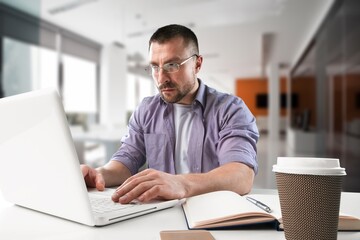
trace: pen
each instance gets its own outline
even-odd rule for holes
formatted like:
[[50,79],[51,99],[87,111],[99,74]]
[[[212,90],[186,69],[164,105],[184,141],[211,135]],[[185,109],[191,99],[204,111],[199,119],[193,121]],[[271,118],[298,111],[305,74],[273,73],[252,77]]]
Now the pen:
[[251,197],[246,197],[246,199],[260,208],[265,211],[269,213],[273,212],[272,211],[270,207],[263,203]]

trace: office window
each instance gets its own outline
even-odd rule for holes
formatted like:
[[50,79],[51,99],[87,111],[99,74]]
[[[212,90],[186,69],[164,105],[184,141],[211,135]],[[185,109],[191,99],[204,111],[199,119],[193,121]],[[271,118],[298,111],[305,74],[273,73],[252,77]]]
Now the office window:
[[3,61],[4,65],[3,72],[3,88],[5,97],[41,88],[50,87],[58,89],[57,79],[58,75],[57,54],[55,51],[42,47],[16,40],[8,37],[4,37],[3,44]]
[[131,112],[135,110],[137,103],[138,105],[136,90],[136,78],[134,74],[127,74],[127,85],[126,83],[128,93],[134,93],[129,95],[127,99],[127,104],[126,109]]
[[129,96],[127,100],[127,110],[129,111],[133,111],[136,107],[141,102],[144,97],[151,96],[155,95],[157,92],[156,86],[151,78],[142,77],[142,76],[134,74],[127,74],[127,89],[128,93],[135,93],[133,94],[129,94]]
[[97,84],[96,77],[96,63],[92,62],[76,57],[64,54],[62,59],[63,65],[63,90],[64,108],[67,113],[97,113],[97,92],[96,88]]
[[155,94],[156,94],[156,88],[152,79],[141,77],[139,77],[139,100],[141,101],[144,97],[151,96]]
[[[88,123],[98,122],[99,111],[98,106],[100,105],[97,91],[99,84],[98,74],[101,48],[100,44],[70,31],[34,16],[5,5],[0,4],[1,25],[0,38],[0,72],[1,76],[0,81],[0,97],[9,96],[39,88],[50,87],[56,88],[62,96],[67,112],[74,116],[81,115],[81,118]],[[63,56],[63,62],[59,62],[60,56]],[[83,70],[83,74],[78,73]],[[95,95],[95,99],[90,98]],[[71,82],[73,78],[75,82]]]
[[33,46],[32,51],[31,57],[32,55],[31,63],[33,71],[33,89],[48,88],[54,88],[59,90],[58,79],[58,56],[56,52],[52,50],[43,47]]

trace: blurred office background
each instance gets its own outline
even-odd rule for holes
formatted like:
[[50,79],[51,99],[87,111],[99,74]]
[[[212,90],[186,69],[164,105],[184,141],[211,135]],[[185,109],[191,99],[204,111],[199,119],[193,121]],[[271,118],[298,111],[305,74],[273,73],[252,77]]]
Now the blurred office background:
[[347,191],[360,191],[360,1],[355,0],[153,0],[0,0],[0,98],[44,87],[55,87],[61,95],[80,160],[94,166],[103,164],[120,144],[121,136],[125,133],[128,118],[142,98],[157,93],[152,79],[143,72],[147,62],[148,39],[157,28],[170,23],[179,23],[192,28],[199,38],[200,52],[204,58],[204,64],[199,77],[207,84],[221,91],[240,96],[247,104],[256,117],[261,135],[258,146],[258,158],[260,169],[255,181],[255,188],[275,188],[275,180],[271,169],[278,156],[306,156],[339,158],[347,173],[343,187]]

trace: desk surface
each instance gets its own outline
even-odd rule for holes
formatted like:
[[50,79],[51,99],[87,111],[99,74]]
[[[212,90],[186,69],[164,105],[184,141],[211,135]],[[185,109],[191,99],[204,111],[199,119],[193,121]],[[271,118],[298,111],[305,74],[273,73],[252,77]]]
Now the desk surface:
[[[10,204],[4,200],[0,191],[0,239],[5,239],[9,240],[13,239],[42,240],[64,240],[77,239],[96,240],[101,239],[114,240],[122,239],[145,240],[160,240],[159,232],[163,230],[178,230],[187,229],[186,222],[182,210],[180,206],[117,223],[103,227],[90,227],[76,223],[50,216]],[[260,239],[285,240],[284,232],[279,232],[273,229],[261,229],[249,230],[239,230],[211,231],[216,240],[221,240],[244,239],[251,240]],[[360,193],[342,193],[342,199],[344,207],[341,211],[352,210],[356,206],[360,200]],[[349,240],[360,239],[360,232],[338,232],[338,240]],[[360,209],[357,207],[357,213],[360,213]],[[256,192],[261,194],[261,191]]]

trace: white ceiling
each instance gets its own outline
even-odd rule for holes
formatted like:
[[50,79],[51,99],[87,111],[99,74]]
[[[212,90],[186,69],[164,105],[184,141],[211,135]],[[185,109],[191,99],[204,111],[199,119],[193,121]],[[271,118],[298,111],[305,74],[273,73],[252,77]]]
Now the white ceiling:
[[192,28],[199,38],[200,52],[204,57],[204,62],[202,74],[211,81],[215,81],[225,89],[233,89],[235,78],[258,77],[262,75],[263,47],[263,35],[269,33],[275,35],[275,52],[279,62],[293,65],[314,33],[325,14],[334,0],[130,0],[41,0],[41,16],[45,19],[103,44],[118,42],[124,44],[129,55],[137,53],[142,55],[146,64],[147,58],[148,39],[157,28],[171,23],[183,24]]

